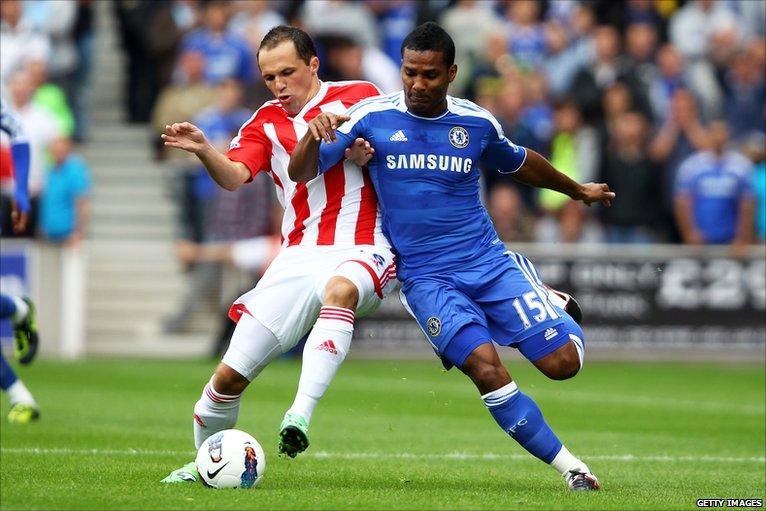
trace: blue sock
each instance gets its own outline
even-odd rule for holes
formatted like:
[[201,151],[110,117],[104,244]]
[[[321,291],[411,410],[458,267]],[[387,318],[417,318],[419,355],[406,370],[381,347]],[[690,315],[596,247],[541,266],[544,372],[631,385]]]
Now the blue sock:
[[545,421],[539,408],[533,400],[519,391],[514,381],[505,386],[482,396],[485,403],[493,417],[503,430],[507,432],[523,447],[529,452],[546,463],[550,464],[562,448],[562,444]]
[[5,319],[13,317],[16,312],[16,305],[14,300],[9,296],[5,294],[0,294],[0,319]]
[[0,351],[0,389],[4,390],[4,391],[11,387],[17,380],[17,377],[11,366],[7,362],[4,355]]

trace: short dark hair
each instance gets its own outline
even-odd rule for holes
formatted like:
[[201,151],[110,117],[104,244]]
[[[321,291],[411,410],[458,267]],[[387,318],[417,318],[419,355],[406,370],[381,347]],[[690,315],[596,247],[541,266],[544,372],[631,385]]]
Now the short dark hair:
[[304,31],[296,27],[281,25],[270,29],[261,42],[256,57],[259,55],[261,50],[267,50],[272,49],[284,41],[292,41],[299,57],[303,61],[308,65],[312,57],[317,56],[317,52],[314,44],[310,36]]
[[403,58],[405,49],[408,49],[421,52],[428,51],[441,52],[445,63],[449,68],[454,64],[455,54],[455,47],[454,42],[449,34],[439,25],[433,22],[427,22],[420,25],[408,34],[402,43],[401,50],[401,55]]

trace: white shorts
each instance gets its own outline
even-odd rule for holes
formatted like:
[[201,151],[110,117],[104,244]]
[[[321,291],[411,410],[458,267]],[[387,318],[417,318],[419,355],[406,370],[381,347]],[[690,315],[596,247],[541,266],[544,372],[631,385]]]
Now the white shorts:
[[250,314],[274,334],[285,352],[290,350],[313,326],[318,317],[326,285],[331,278],[337,276],[345,277],[357,286],[359,298],[355,314],[357,318],[368,315],[377,309],[385,295],[392,290],[396,283],[394,255],[388,247],[364,245],[351,247],[315,246],[295,246],[284,248],[274,259],[254,289],[239,297],[229,310],[229,317],[237,323],[243,314]]

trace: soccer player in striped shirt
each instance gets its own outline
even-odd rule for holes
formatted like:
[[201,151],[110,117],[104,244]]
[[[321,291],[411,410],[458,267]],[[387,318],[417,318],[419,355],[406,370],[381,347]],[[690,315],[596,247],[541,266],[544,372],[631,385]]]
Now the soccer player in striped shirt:
[[[17,233],[25,230],[30,206],[28,191],[28,181],[30,154],[30,148],[20,122],[5,101],[0,98],[0,129],[10,137],[11,153],[15,175],[15,189],[12,214],[12,227]],[[38,336],[34,303],[27,297],[12,296],[5,293],[0,293],[0,319],[10,319],[13,327],[16,358],[23,364],[29,364],[36,355],[38,343]],[[9,397],[11,408],[8,417],[10,423],[27,423],[39,418],[39,409],[33,396],[8,363],[3,354],[0,352],[0,387]]]
[[578,324],[546,289],[532,264],[521,255],[505,250],[479,198],[479,162],[511,174],[525,184],[553,189],[588,204],[599,202],[608,206],[615,195],[605,184],[578,184],[552,167],[543,157],[508,140],[493,115],[469,101],[447,96],[448,87],[457,73],[454,42],[436,23],[425,23],[408,35],[401,46],[403,91],[362,101],[348,110],[347,115],[322,114],[310,122],[309,131],[295,149],[288,169],[290,177],[301,183],[324,173],[354,148],[353,160],[368,165],[383,211],[384,229],[397,255],[402,302],[414,317],[447,369],[455,365],[474,382],[495,422],[524,448],[562,474],[571,490],[597,490],[601,485],[584,462],[572,455],[549,427],[536,403],[516,387],[492,343],[515,347],[545,375],[557,381],[573,377],[583,365],[584,335]]
[[[225,155],[215,151],[198,128],[187,122],[167,126],[163,137],[166,146],[183,149],[198,156],[213,179],[222,187],[231,191],[252,180],[261,171],[273,178],[278,198],[285,210],[282,225],[282,248],[253,290],[241,296],[232,306],[228,315],[237,323],[229,348],[194,408],[194,440],[198,448],[210,435],[235,426],[242,392],[267,364],[292,348],[311,329],[304,349],[302,369],[296,399],[282,421],[279,451],[292,457],[309,447],[308,426],[313,412],[350,347],[355,318],[373,312],[396,281],[394,259],[388,241],[382,233],[378,203],[368,172],[350,162],[341,162],[312,182],[296,184],[287,177],[287,165],[293,149],[307,128],[308,122],[322,112],[340,113],[364,98],[379,95],[379,89],[367,81],[321,82],[317,75],[319,63],[312,40],[298,28],[279,26],[268,32],[260,45],[258,60],[262,77],[276,99],[264,103],[242,127]],[[171,473],[164,482],[193,481],[199,479],[193,462]]]

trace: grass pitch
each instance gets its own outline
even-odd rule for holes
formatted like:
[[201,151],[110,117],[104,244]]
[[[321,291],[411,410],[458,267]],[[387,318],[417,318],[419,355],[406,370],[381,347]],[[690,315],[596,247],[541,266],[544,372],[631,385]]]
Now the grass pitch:
[[[280,361],[267,368],[244,396],[238,427],[255,435],[266,451],[267,467],[264,483],[255,490],[209,490],[200,485],[163,485],[158,482],[171,470],[192,459],[191,410],[214,366],[213,362],[94,360],[74,363],[42,361],[19,372],[42,406],[42,421],[25,427],[2,424],[0,439],[0,508],[5,509],[654,509],[692,509],[699,498],[764,498],[766,494],[766,415],[763,365],[588,363],[582,373],[569,382],[550,382],[525,361],[508,364],[521,389],[538,402],[550,424],[571,451],[585,459],[605,487],[599,493],[575,494],[566,491],[562,479],[547,466],[528,455],[495,425],[468,379],[456,371],[442,372],[437,361],[347,361],[314,416],[310,450],[292,461],[276,455],[277,430],[284,411],[290,406],[300,370],[297,361]],[[4,399],[0,411],[4,417],[9,409]]]

